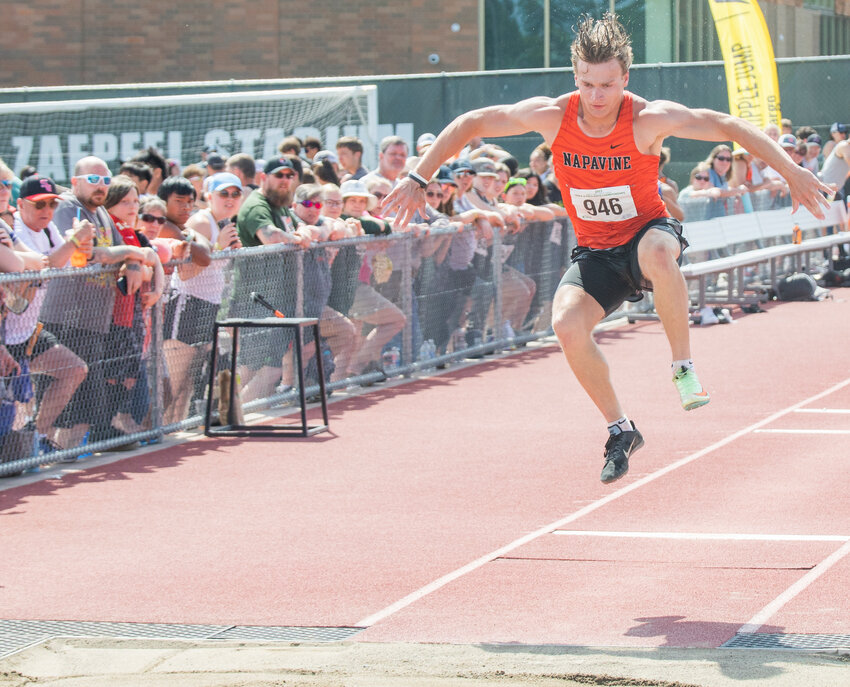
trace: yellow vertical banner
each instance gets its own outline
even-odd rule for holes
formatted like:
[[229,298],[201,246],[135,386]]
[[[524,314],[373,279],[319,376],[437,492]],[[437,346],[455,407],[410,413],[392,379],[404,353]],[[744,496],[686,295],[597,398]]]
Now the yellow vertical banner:
[[715,24],[724,61],[727,84],[730,114],[740,117],[761,128],[770,123],[780,124],[781,116],[779,87],[775,59],[771,39],[762,13],[756,0],[708,0]]

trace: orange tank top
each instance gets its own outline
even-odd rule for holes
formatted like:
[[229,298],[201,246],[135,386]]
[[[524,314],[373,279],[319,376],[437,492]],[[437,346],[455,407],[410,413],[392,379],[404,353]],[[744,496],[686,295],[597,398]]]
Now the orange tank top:
[[633,100],[630,92],[624,92],[624,97],[614,129],[605,137],[597,138],[586,135],[578,126],[579,91],[571,94],[561,126],[552,146],[554,171],[561,190],[565,208],[573,224],[578,245],[593,248],[609,248],[625,244],[644,226],[653,219],[669,216],[658,189],[659,156],[642,154],[636,147],[633,134]]

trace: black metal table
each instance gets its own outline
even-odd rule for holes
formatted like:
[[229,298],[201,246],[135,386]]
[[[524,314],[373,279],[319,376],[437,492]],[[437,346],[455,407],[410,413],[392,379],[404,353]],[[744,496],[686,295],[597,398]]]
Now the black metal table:
[[[209,381],[205,416],[204,433],[208,436],[269,436],[286,437],[297,436],[306,437],[328,430],[328,416],[323,363],[319,335],[319,320],[315,318],[289,318],[270,317],[257,319],[245,318],[228,318],[214,322],[213,346],[211,353]],[[250,425],[239,424],[234,421],[233,404],[237,376],[236,371],[239,332],[240,328],[286,328],[295,330],[295,348],[300,406],[301,424],[271,425]],[[211,423],[219,333],[222,328],[232,329],[232,344],[230,366],[230,408],[227,418],[220,417],[221,426],[212,427]],[[303,355],[303,331],[308,328],[312,328],[316,349],[316,364],[323,420],[325,424],[309,426],[307,420],[307,402],[305,390],[305,378]]]

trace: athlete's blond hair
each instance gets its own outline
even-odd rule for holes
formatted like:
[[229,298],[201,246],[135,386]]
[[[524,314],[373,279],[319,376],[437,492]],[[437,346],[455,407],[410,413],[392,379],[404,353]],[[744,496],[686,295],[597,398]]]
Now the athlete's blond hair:
[[624,74],[628,71],[632,63],[633,55],[630,37],[623,26],[618,21],[616,15],[606,12],[601,19],[597,20],[587,14],[579,20],[576,37],[571,46],[572,69],[576,70],[579,59],[589,64],[598,64],[606,62],[612,59],[617,59],[621,66]]

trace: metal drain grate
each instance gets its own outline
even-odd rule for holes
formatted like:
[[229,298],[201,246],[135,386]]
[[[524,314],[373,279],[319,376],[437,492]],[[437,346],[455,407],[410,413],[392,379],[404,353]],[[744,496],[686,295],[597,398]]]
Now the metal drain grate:
[[229,628],[223,625],[195,625],[143,623],[74,621],[32,621],[0,620],[0,633],[11,634],[17,633],[42,634],[57,636],[158,638],[204,639]]
[[723,644],[721,648],[751,649],[796,650],[826,650],[843,649],[850,650],[850,635],[834,634],[781,634],[759,633],[747,633],[745,634],[738,634]]
[[31,645],[57,636],[168,639],[230,640],[237,641],[323,642],[341,641],[351,637],[365,628],[353,627],[239,626],[77,621],[42,621],[0,620],[0,659]]
[[273,627],[251,626],[236,626],[210,637],[210,639],[221,640],[248,640],[325,642],[342,641],[351,637],[364,629],[356,627]]
[[15,634],[6,634],[0,633],[0,658],[17,652],[21,650],[50,638],[50,635],[37,635],[17,633]]

